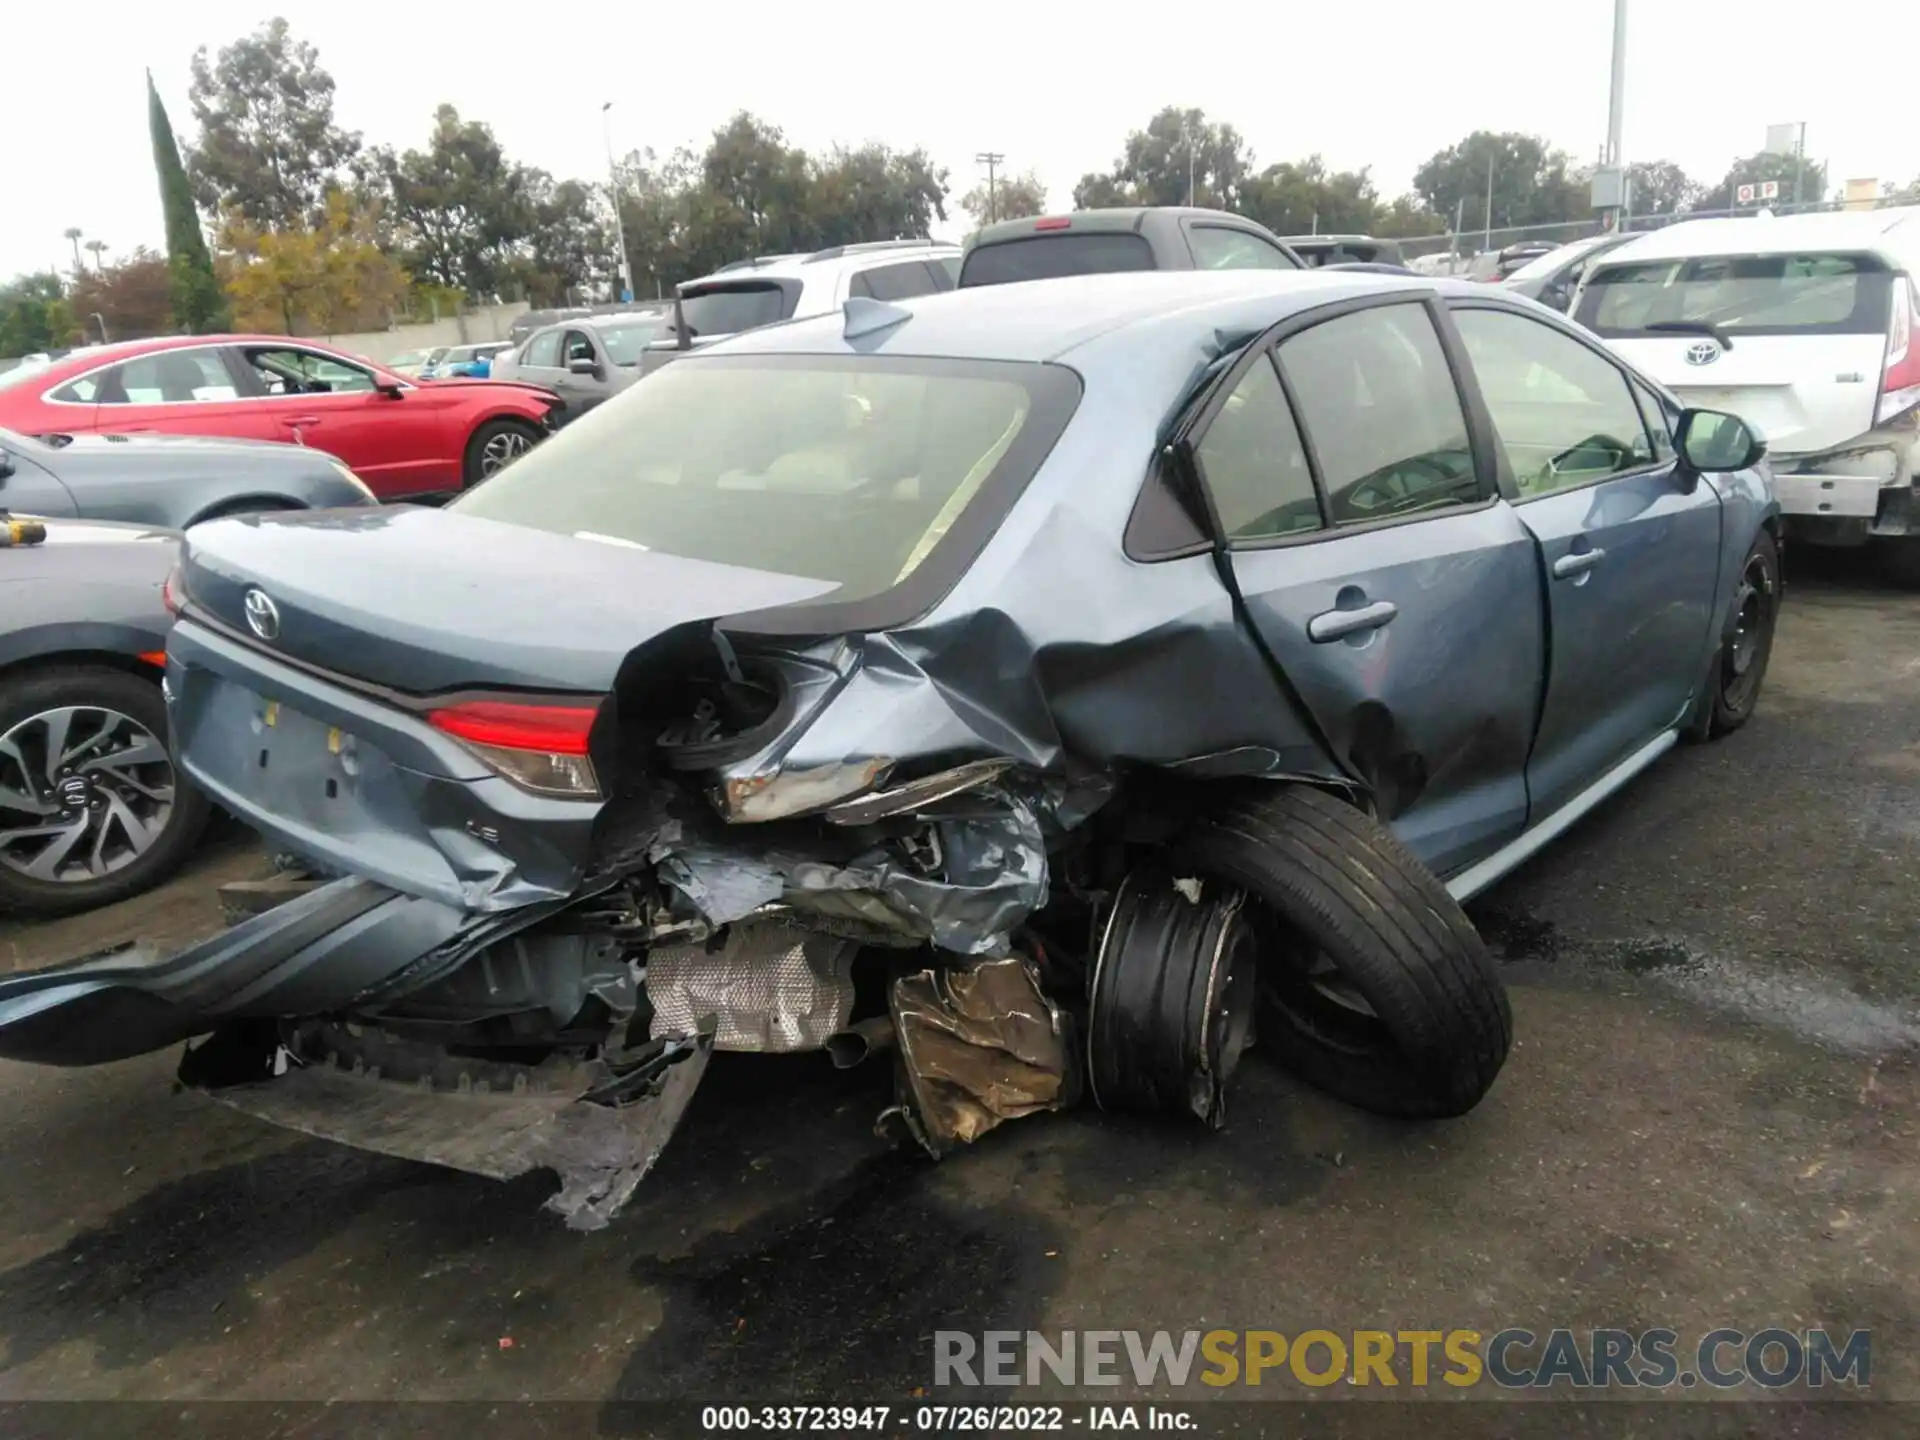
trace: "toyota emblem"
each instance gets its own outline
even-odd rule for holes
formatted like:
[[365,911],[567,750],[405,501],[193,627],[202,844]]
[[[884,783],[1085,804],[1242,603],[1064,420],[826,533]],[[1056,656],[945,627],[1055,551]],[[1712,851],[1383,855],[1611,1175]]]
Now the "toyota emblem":
[[1711,340],[1702,340],[1687,347],[1684,357],[1687,363],[1696,366],[1703,366],[1715,363],[1721,356],[1721,347]]
[[281,619],[277,604],[259,588],[251,588],[244,594],[243,605],[245,617],[250,630],[261,640],[271,641],[276,639],[280,631]]

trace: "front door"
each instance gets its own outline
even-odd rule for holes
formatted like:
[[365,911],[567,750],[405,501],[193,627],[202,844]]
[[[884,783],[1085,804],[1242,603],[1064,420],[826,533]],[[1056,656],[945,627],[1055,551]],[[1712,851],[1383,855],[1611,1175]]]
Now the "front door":
[[1492,455],[1484,440],[1477,453],[1428,302],[1385,297],[1315,316],[1243,365],[1235,386],[1191,438],[1251,621],[1346,770],[1370,787],[1380,813],[1423,861],[1443,875],[1463,869],[1520,832],[1528,814],[1524,771],[1546,657],[1534,544],[1494,487]]
[[378,377],[370,370],[327,352],[293,344],[239,346],[245,378],[257,388],[258,397],[251,402],[267,415],[272,438],[321,450],[343,461],[384,501],[446,488],[445,468],[448,446],[443,419],[432,406],[412,403],[419,390],[408,389],[400,400],[380,390]]
[[1662,418],[1650,427],[1628,375],[1604,352],[1557,325],[1517,311],[1462,303],[1453,314],[1517,491],[1515,511],[1538,542],[1549,608],[1550,666],[1546,699],[1528,770],[1533,820],[1549,815],[1638,749],[1679,724],[1705,674],[1718,578],[1721,519],[1717,492],[1704,481],[1684,482]]

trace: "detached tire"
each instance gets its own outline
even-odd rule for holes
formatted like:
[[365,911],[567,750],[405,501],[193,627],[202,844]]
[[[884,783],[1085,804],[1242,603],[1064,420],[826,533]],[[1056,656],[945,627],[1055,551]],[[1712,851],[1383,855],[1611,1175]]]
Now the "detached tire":
[[1339,798],[1309,787],[1279,785],[1240,796],[1202,819],[1182,840],[1175,862],[1245,889],[1261,933],[1257,1047],[1315,1087],[1368,1111],[1401,1118],[1440,1118],[1465,1114],[1482,1099],[1499,1073],[1511,1047],[1512,1023],[1507,995],[1476,930],[1443,886],[1386,828]]

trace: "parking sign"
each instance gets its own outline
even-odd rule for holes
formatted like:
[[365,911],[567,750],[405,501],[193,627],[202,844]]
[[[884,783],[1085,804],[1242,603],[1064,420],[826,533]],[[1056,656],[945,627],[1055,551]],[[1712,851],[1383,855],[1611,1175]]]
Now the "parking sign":
[[1760,187],[1760,194],[1762,199],[1769,200],[1777,199],[1779,194],[1779,185],[1777,181],[1766,181]]

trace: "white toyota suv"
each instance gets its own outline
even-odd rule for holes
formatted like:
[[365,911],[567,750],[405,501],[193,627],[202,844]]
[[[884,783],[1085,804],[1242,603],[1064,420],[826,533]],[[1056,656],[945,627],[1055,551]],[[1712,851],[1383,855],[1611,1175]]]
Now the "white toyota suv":
[[1632,362],[1670,386],[1687,405],[1731,411],[1764,435],[1789,535],[1806,543],[1855,546],[1872,543],[1891,577],[1920,587],[1920,507],[1914,493],[1920,426],[1920,206],[1864,211],[1682,222],[1629,241],[1587,271],[1571,312]]
[[730,264],[710,275],[678,285],[670,323],[642,355],[641,374],[649,373],[687,349],[702,347],[727,336],[777,322],[834,312],[853,296],[892,301],[955,288],[961,253],[959,246],[927,239],[903,239],[829,247],[812,253],[763,256]]

